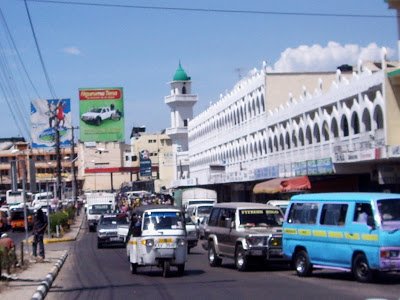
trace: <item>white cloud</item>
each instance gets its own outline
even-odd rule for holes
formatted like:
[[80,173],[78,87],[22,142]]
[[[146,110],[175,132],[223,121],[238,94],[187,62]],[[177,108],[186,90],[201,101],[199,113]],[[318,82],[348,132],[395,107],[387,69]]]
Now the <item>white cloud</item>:
[[72,47],[67,47],[63,49],[63,53],[64,52],[71,55],[81,55],[81,51],[79,50],[80,49],[74,46],[70,46]]
[[[352,65],[356,65],[359,59],[366,61],[380,61],[382,48],[375,43],[370,43],[368,46],[364,47],[354,44],[350,44],[342,45],[331,40],[326,47],[317,44],[310,46],[306,45],[302,45],[296,48],[288,48],[281,53],[281,57],[279,59],[269,71],[278,72],[299,72],[322,71],[330,71],[334,70],[339,66],[345,64]],[[394,51],[391,49],[387,49],[387,57],[389,58],[394,55]]]

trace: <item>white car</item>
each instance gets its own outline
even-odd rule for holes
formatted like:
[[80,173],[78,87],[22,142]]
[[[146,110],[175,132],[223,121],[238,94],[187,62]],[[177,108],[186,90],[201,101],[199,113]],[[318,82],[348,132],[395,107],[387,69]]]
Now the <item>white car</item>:
[[108,107],[100,107],[98,108],[93,108],[89,111],[81,115],[81,120],[87,123],[90,123],[99,126],[103,121],[108,119],[119,120],[121,119],[121,112],[112,108]]

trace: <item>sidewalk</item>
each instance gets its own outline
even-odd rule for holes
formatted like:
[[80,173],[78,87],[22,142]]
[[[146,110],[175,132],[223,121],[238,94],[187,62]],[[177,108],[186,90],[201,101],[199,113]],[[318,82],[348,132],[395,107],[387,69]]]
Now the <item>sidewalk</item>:
[[[31,299],[44,299],[54,280],[66,259],[68,254],[68,250],[52,250],[51,244],[45,247],[46,257],[45,262],[37,263],[31,260],[27,265],[26,269],[21,268],[17,269],[17,273],[11,275],[10,281],[0,281],[0,297],[2,300]],[[74,224],[71,225],[69,232],[65,233],[63,237],[57,238],[45,238],[44,240],[45,244],[72,241],[76,240],[85,216],[84,212],[81,211],[80,215],[76,216]]]

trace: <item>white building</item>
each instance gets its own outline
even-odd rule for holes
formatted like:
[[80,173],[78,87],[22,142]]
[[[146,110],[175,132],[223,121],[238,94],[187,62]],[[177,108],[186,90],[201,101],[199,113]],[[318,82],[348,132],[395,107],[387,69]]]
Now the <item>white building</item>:
[[400,156],[400,105],[396,97],[399,70],[397,64],[387,64],[383,49],[381,62],[377,63],[359,64],[354,72],[308,73],[267,73],[265,66],[260,70],[255,70],[252,75],[238,82],[233,89],[206,110],[189,122],[189,143],[190,181],[176,182],[175,186],[200,185],[214,186],[231,184],[230,198],[235,201],[235,191],[245,190],[249,191],[256,182],[272,178],[308,175],[319,181],[337,176],[354,175],[352,183],[354,189],[363,189],[361,180],[368,179],[367,188],[397,190],[400,183],[400,166],[398,157]]

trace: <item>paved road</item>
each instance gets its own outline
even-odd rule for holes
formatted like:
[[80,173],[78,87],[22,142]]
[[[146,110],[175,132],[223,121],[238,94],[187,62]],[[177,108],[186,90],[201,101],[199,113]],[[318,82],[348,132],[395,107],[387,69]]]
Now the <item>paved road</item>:
[[243,273],[236,271],[232,262],[225,260],[221,268],[212,268],[208,266],[206,252],[200,247],[193,249],[193,254],[189,255],[186,271],[184,277],[179,277],[172,273],[170,278],[163,278],[160,270],[156,268],[139,269],[139,275],[131,275],[125,249],[117,248],[97,249],[95,233],[89,233],[85,228],[76,242],[65,244],[58,244],[57,247],[70,247],[70,254],[46,298],[51,300],[72,299],[134,299],[187,299],[288,299],[365,299],[374,298],[400,300],[400,275],[383,276],[377,284],[362,284],[354,281],[349,273],[318,271],[310,278],[298,278],[293,271],[282,267],[262,268]]

